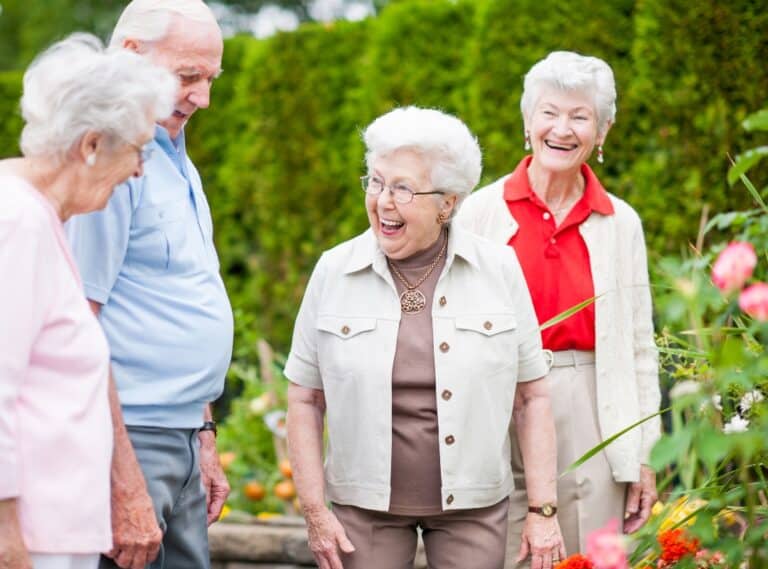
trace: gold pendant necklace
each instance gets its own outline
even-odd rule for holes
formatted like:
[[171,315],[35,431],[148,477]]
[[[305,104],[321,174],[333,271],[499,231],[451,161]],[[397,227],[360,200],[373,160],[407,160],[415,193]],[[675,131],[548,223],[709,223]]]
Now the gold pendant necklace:
[[388,257],[387,259],[388,265],[397,278],[407,289],[400,294],[401,309],[404,313],[411,314],[418,314],[426,307],[426,296],[417,288],[428,278],[442,258],[447,248],[448,240],[446,232],[444,243],[437,255],[430,265],[425,273],[415,284],[411,285]]

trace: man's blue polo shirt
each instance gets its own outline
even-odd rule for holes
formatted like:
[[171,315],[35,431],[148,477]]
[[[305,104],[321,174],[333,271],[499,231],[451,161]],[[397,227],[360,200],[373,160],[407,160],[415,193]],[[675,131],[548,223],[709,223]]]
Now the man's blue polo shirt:
[[72,218],[67,225],[67,232],[83,279],[86,297],[103,305],[100,319],[110,344],[113,369],[126,425],[192,429],[201,425],[204,405],[216,399],[221,394],[232,351],[233,329],[232,310],[220,275],[218,258],[213,243],[211,215],[198,173],[186,154],[183,133],[174,142],[164,128],[157,126],[155,135],[153,156],[144,164],[144,174],[117,187],[105,210]]

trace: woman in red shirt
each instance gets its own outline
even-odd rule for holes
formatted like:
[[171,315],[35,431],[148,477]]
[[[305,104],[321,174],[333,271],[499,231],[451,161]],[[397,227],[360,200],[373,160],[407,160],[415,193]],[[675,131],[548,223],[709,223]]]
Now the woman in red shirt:
[[[542,331],[543,346],[553,353],[549,379],[558,440],[558,468],[559,474],[592,447],[634,422],[659,410],[659,388],[645,247],[640,219],[628,204],[606,192],[587,162],[597,148],[597,162],[603,162],[603,145],[615,117],[616,92],[612,70],[603,60],[570,52],[554,52],[533,66],[526,76],[521,103],[525,129],[525,148],[531,151],[510,174],[468,197],[459,214],[459,222],[476,232],[516,249],[540,324],[574,306],[597,296],[597,300],[563,321]],[[661,432],[659,420],[651,420],[617,440],[574,472],[558,480],[558,505],[530,504],[525,489],[519,449],[512,449],[516,488],[510,505],[511,545],[528,531],[530,515],[557,515],[569,554],[584,548],[587,535],[613,518],[623,519],[625,532],[636,531],[647,519],[656,497],[655,474],[647,464],[649,451]],[[521,559],[529,553],[521,548]]]

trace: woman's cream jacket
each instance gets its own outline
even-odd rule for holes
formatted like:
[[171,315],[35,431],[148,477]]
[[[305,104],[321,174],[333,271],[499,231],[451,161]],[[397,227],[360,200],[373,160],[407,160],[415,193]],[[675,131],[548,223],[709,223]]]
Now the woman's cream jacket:
[[[615,214],[606,216],[594,212],[578,227],[588,249],[595,293],[596,343],[596,387],[599,423],[603,437],[607,438],[643,418],[658,412],[660,403],[657,350],[654,342],[651,301],[644,236],[639,216],[627,203],[609,193]],[[518,229],[518,224],[511,214],[503,196],[506,176],[470,195],[461,206],[456,223],[499,244],[507,245]],[[656,417],[631,430],[606,447],[605,451],[616,481],[638,482],[640,465],[648,462],[650,450],[660,436],[660,419]]]
[[[438,281],[431,310],[433,316],[435,381],[443,510],[485,507],[503,500],[513,488],[508,431],[517,381],[537,380],[548,372],[530,296],[514,251],[457,228],[450,229],[446,263]],[[326,496],[331,501],[385,512],[389,508],[392,438],[392,372],[401,313],[398,294],[385,258],[371,230],[324,253],[311,275],[297,319],[285,374],[295,384],[324,391],[328,434],[325,466]]]

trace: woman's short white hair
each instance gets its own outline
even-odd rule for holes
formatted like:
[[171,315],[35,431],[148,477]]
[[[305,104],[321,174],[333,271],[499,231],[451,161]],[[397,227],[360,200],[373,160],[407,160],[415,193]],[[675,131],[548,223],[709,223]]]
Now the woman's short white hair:
[[162,40],[166,35],[173,17],[177,15],[197,22],[216,22],[215,17],[208,6],[201,0],[132,0],[122,13],[113,31],[109,47],[122,47],[127,38],[149,43]]
[[556,51],[550,53],[547,57],[533,65],[525,77],[521,105],[521,110],[525,118],[530,117],[541,93],[542,88],[553,88],[563,91],[578,91],[594,97],[594,105],[598,121],[598,129],[602,134],[610,123],[614,123],[616,111],[616,91],[614,75],[610,66],[600,58],[567,51]]
[[161,120],[169,116],[173,110],[178,82],[170,72],[152,64],[145,58],[127,50],[106,50],[99,39],[89,34],[76,33],[50,47],[33,61],[24,75],[21,109],[25,125],[22,132],[20,146],[25,156],[44,156],[59,160],[89,131],[101,133],[107,136],[107,142],[115,143],[119,140],[133,142],[149,128],[148,119]]
[[456,117],[438,110],[410,106],[393,110],[377,118],[363,131],[363,139],[367,148],[366,161],[369,172],[378,157],[386,156],[396,150],[405,149],[412,150],[423,155],[430,161],[432,185],[437,189],[457,195],[460,201],[470,193],[480,179],[482,164],[482,156],[477,140],[463,122]]

